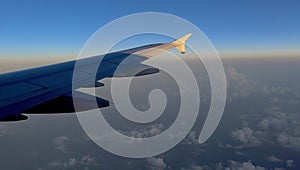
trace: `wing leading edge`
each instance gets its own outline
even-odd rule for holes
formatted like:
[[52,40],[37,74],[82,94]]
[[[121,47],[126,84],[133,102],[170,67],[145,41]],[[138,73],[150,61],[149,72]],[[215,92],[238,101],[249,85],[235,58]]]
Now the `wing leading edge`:
[[[79,93],[78,96],[71,96],[73,90],[72,85],[73,72],[76,61],[70,61],[62,63],[41,67],[8,73],[4,74],[0,74],[0,121],[15,121],[27,119],[27,116],[20,114],[23,113],[59,113],[74,112],[72,97],[82,97],[86,104],[84,108],[88,109],[88,102],[92,96],[87,96]],[[133,67],[140,66],[145,67],[141,63],[149,58],[157,55],[165,51],[175,47],[180,53],[185,53],[185,41],[189,38],[191,34],[188,34],[170,43],[158,44],[153,44],[112,53],[100,56],[96,56],[84,59],[83,63],[80,69],[83,69],[82,74],[91,74],[87,72],[84,72],[84,68],[89,66],[99,60],[99,57],[104,57],[95,76],[95,80],[78,83],[78,88],[91,85],[95,86],[97,81],[107,77],[118,76],[114,74],[116,69],[124,59],[130,56],[134,58],[122,64],[122,68],[124,64],[124,70],[128,70]],[[120,75],[120,77],[125,76],[141,76],[149,74],[157,73],[159,69],[153,68],[148,68],[137,75]],[[107,101],[101,98],[97,99],[99,107],[104,107],[109,105]],[[51,109],[54,105],[60,108],[55,110]]]

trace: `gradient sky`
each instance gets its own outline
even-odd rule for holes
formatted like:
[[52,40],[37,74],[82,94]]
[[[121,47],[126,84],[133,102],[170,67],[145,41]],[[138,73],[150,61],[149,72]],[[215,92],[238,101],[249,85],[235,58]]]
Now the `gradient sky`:
[[296,1],[262,1],[258,0],[252,1],[224,1],[223,3],[215,1],[160,1],[159,0],[149,1],[134,0],[128,1],[82,1],[74,0],[70,1],[50,0],[52,1],[38,0],[19,1],[15,0],[2,0],[0,3],[0,56],[3,60],[8,58],[13,59],[23,58],[52,57],[64,58],[76,56],[87,39],[97,30],[102,26],[122,16],[139,12],[161,12],[173,14],[188,20],[200,28],[211,40],[221,55],[241,53],[245,55],[258,54],[280,54],[295,55],[300,54],[299,46],[300,44],[300,2]]

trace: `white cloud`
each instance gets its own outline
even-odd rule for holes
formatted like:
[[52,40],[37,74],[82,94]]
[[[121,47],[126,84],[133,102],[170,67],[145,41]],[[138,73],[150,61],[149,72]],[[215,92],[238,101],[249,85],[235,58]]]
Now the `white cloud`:
[[280,159],[273,155],[266,158],[269,162],[282,162],[284,161]]
[[220,169],[231,170],[265,170],[265,168],[258,165],[254,165],[250,160],[247,162],[240,162],[232,160],[229,161],[229,166],[227,167],[223,167]]
[[148,168],[152,170],[162,170],[167,168],[167,164],[164,162],[163,158],[159,158],[152,157],[148,158],[147,157],[146,161],[149,165]]
[[232,138],[239,141],[244,144],[248,146],[257,146],[261,144],[262,142],[260,138],[258,137],[259,135],[257,134],[261,132],[257,131],[254,131],[250,128],[249,127],[245,127],[242,129],[238,130],[234,130],[231,134]]
[[181,170],[199,170],[212,169],[209,167],[205,166],[201,166],[193,164],[192,164],[187,168],[181,168]]
[[219,142],[218,145],[218,147],[226,149],[228,148],[232,148],[232,145],[230,144],[224,144],[221,142]]
[[236,155],[245,156],[247,154],[239,151],[236,151],[235,153]]
[[275,167],[274,170],[285,170],[285,168],[279,167]]
[[49,163],[49,167],[51,168],[58,169],[86,169],[90,166],[98,166],[98,165],[95,160],[95,158],[91,157],[89,156],[91,155],[86,155],[81,158],[82,159],[77,160],[77,159],[73,157],[69,158],[69,160],[64,162],[57,161]]
[[196,131],[190,131],[185,138],[184,141],[185,144],[199,144],[198,139],[196,135]]
[[[191,165],[187,168],[181,168],[181,170],[213,170],[211,169],[220,170],[265,170],[265,168],[261,166],[257,165],[254,165],[250,160],[246,162],[240,162],[232,160],[229,160],[224,164],[220,162],[214,165],[197,165],[193,164]],[[224,165],[225,164],[227,165]]]
[[289,134],[285,132],[283,132],[277,135],[277,142],[282,146],[287,148],[291,148],[295,149],[300,150],[300,137],[298,136],[292,136]]
[[246,97],[250,96],[253,92],[255,92],[256,87],[256,83],[253,81],[247,79],[245,75],[242,74],[237,72],[235,68],[234,68],[231,67],[226,70],[226,74],[228,90],[228,97],[231,101],[232,100],[242,97]]
[[276,112],[276,113],[261,120],[258,125],[259,125],[259,128],[263,130],[279,130],[288,126],[287,118],[287,114],[285,113],[280,112]]
[[294,161],[292,160],[286,160],[286,166],[290,168],[290,167],[294,167],[293,166]]
[[265,85],[260,89],[262,89],[262,93],[263,92],[266,94],[270,94],[270,95],[274,94],[281,95],[287,95],[294,94],[294,91],[292,89],[285,87],[277,86],[279,87],[277,87]]
[[67,153],[66,144],[66,142],[70,139],[66,136],[59,136],[61,137],[57,137],[52,141],[56,144],[56,148],[62,152]]
[[256,146],[264,144],[269,144],[278,145],[282,147],[287,148],[295,149],[300,151],[300,124],[297,122],[300,118],[300,114],[290,113],[284,113],[277,109],[271,108],[268,112],[266,117],[261,119],[258,123],[252,125],[251,127],[247,124],[241,129],[234,130],[231,134],[232,138],[242,143],[242,146]]
[[231,67],[229,67],[226,71],[226,75],[228,90],[227,97],[231,103],[234,99],[235,100],[248,97],[251,95],[256,94],[263,95],[270,98],[270,101],[266,101],[268,102],[278,104],[292,104],[294,105],[299,104],[300,100],[299,102],[300,93],[296,90],[291,88],[278,86],[273,86],[262,84],[260,83],[247,78],[244,74],[237,72],[235,68]]
[[163,131],[163,124],[159,123],[160,124],[155,124],[143,129],[132,129],[124,131],[119,131],[122,133],[130,137],[139,138],[145,138],[158,135],[159,134]]

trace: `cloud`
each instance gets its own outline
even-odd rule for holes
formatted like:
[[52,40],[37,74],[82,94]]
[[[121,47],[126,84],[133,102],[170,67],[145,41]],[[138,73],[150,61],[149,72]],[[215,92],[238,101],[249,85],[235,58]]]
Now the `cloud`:
[[163,124],[159,123],[160,124],[155,124],[143,129],[139,128],[140,129],[131,129],[124,131],[119,131],[122,133],[130,137],[139,138],[145,138],[155,136],[159,134],[163,131]]
[[286,168],[279,167],[275,167],[274,170],[285,170]]
[[58,169],[88,169],[88,167],[92,166],[96,166],[100,165],[96,163],[95,158],[94,158],[89,155],[86,155],[81,158],[82,159],[77,160],[77,159],[73,157],[69,158],[69,160],[64,162],[56,161],[49,163],[49,168]]
[[292,94],[295,94],[295,91],[290,88],[278,86],[276,86],[278,87],[265,85],[261,87],[263,93],[264,92],[266,94],[277,94],[279,96],[287,95],[296,96]]
[[228,148],[232,148],[232,145],[230,144],[224,144],[221,142],[219,142],[218,145],[219,148],[228,149]]
[[239,151],[235,151],[235,154],[241,156],[245,156],[247,154]]
[[181,170],[199,170],[212,169],[210,167],[206,166],[201,166],[193,164],[192,164],[187,168],[181,168]]
[[276,162],[274,163],[278,162],[276,163],[281,162],[282,162],[284,161],[278,158],[273,155],[266,158],[269,162]]
[[260,129],[267,131],[272,130],[279,130],[288,126],[287,118],[288,118],[287,114],[282,112],[275,111],[273,111],[277,113],[272,114],[269,116],[261,120],[258,125]]
[[299,104],[300,100],[299,102],[300,93],[296,90],[291,88],[278,86],[272,86],[260,83],[247,78],[245,75],[238,72],[236,70],[234,67],[229,67],[226,71],[226,76],[228,89],[227,98],[228,98],[230,102],[232,102],[238,99],[246,98],[252,95],[263,95],[263,97],[267,97],[271,99],[269,100],[271,101],[266,101],[274,104],[292,104],[294,105]]
[[240,162],[232,160],[228,160],[228,161],[224,163],[220,162],[214,165],[197,165],[193,164],[191,165],[187,168],[181,168],[181,170],[209,170],[213,169],[220,170],[265,170],[265,168],[261,166],[257,165],[254,165],[250,160],[246,162]]
[[61,137],[57,137],[52,141],[56,144],[56,148],[62,152],[67,153],[66,144],[66,142],[70,139],[66,136],[59,136]]
[[254,91],[255,93],[256,84],[254,81],[250,80],[247,79],[245,75],[242,74],[237,72],[235,68],[231,67],[226,70],[226,74],[228,90],[228,97],[231,101],[232,100],[242,97],[246,97],[250,96]]
[[199,144],[198,138],[196,136],[196,131],[190,131],[185,138],[183,142],[185,144],[191,144],[189,145],[194,144]]
[[152,170],[162,170],[167,168],[167,164],[164,162],[163,158],[159,158],[152,157],[148,158],[147,157],[146,161],[149,165],[148,168]]
[[250,128],[249,127],[245,127],[242,129],[238,130],[234,130],[231,134],[232,138],[239,141],[244,144],[248,146],[257,146],[261,144],[262,143],[261,139],[260,139],[258,134],[256,134],[260,131],[254,131]]
[[287,148],[295,149],[300,151],[300,125],[297,121],[300,119],[300,115],[295,113],[285,113],[276,108],[270,108],[265,118],[260,118],[262,119],[250,127],[247,123],[242,129],[236,129],[231,133],[232,139],[239,141],[243,147],[259,146],[257,145],[269,144],[278,145],[282,147]]
[[286,160],[286,166],[290,168],[290,167],[294,167],[293,166],[294,161],[292,160]]
[[299,152],[300,148],[300,137],[298,136],[296,137],[289,134],[285,132],[283,132],[277,135],[277,142],[283,147],[295,149],[297,149]]
[[265,168],[258,165],[254,165],[250,160],[246,162],[240,162],[232,160],[227,161],[229,162],[229,166],[225,167],[222,166],[222,164],[218,164],[220,165],[216,168],[218,169],[233,170],[265,170]]
[[300,94],[298,91],[298,89],[293,89],[293,88],[277,86],[277,87],[272,86],[268,85],[261,85],[260,87],[259,85],[258,93],[264,94],[266,96],[270,99],[270,103],[278,105],[278,104],[282,105],[286,104],[291,105],[297,105],[299,104],[299,100]]

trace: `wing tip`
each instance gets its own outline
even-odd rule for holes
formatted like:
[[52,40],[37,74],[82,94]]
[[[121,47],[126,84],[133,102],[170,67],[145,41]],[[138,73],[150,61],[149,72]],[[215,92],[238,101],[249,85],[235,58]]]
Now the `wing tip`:
[[193,34],[189,33],[181,37],[171,43],[181,54],[185,54],[185,41]]

